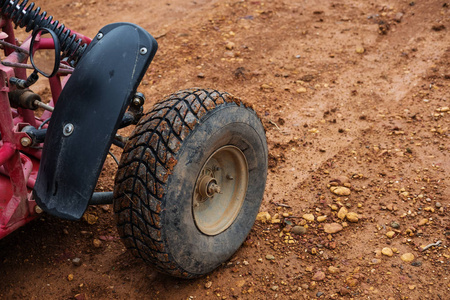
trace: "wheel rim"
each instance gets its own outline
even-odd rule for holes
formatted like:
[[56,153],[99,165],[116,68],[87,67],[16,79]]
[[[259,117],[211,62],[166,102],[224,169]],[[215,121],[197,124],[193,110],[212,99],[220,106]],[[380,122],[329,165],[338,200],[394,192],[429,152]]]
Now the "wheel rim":
[[192,206],[194,219],[197,227],[201,232],[207,235],[216,235],[226,230],[235,220],[244,202],[248,185],[248,165],[244,153],[237,147],[228,145],[221,148],[214,152],[207,160],[203,166],[197,178],[194,189]]

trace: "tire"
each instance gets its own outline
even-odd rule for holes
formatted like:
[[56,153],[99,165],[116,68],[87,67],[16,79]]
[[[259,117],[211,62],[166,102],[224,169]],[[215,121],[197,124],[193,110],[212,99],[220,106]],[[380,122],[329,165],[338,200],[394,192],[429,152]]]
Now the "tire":
[[152,111],[145,115],[136,127],[123,152],[115,181],[114,206],[118,230],[125,245],[136,256],[152,264],[160,271],[177,277],[190,278],[201,276],[215,269],[235,253],[246,238],[254,222],[262,200],[267,176],[268,158],[267,142],[262,124],[254,111],[232,95],[213,90],[189,89],[175,93],[156,104]]

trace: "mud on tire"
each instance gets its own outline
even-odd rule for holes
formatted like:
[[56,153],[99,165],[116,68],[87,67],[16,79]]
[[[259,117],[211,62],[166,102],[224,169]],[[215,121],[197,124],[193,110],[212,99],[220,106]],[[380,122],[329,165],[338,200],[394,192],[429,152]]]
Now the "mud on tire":
[[174,276],[187,278],[200,276],[213,270],[230,257],[244,241],[253,224],[263,196],[267,172],[267,145],[263,127],[255,112],[230,94],[213,90],[191,89],[180,91],[169,96],[155,105],[152,111],[141,119],[125,147],[115,181],[114,202],[118,231],[125,245],[136,256],[154,265],[160,271]]

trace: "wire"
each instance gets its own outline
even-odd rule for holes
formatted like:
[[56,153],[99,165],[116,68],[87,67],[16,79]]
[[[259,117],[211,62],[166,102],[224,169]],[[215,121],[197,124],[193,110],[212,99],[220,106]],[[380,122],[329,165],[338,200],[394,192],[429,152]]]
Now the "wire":
[[42,129],[43,126],[49,122],[51,118],[47,118],[49,119],[44,120],[38,128],[39,130]]
[[119,166],[119,161],[118,160],[113,153],[110,152],[112,151],[108,151],[109,155],[113,158],[117,165]]

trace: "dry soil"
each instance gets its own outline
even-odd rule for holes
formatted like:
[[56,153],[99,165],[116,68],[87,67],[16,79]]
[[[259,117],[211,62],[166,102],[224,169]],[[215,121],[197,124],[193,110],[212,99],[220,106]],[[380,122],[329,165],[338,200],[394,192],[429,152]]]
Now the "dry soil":
[[[230,92],[248,102],[260,115],[266,130],[270,155],[268,180],[261,210],[272,218],[257,220],[247,240],[231,260],[207,276],[193,280],[183,280],[161,275],[126,251],[117,234],[111,207],[106,206],[89,209],[90,221],[68,222],[45,215],[0,241],[0,299],[345,299],[450,299],[450,189],[449,130],[450,110],[450,2],[445,0],[337,1],[301,0],[254,1],[246,0],[149,1],[113,0],[41,0],[36,3],[72,29],[93,37],[102,26],[112,22],[124,21],[138,23],[157,38],[159,50],[139,89],[147,96],[147,111],[159,99],[177,90],[192,87],[210,87]],[[97,190],[112,190],[116,165],[109,157]],[[442,244],[422,251],[424,246],[438,241]],[[73,258],[80,258],[80,267],[73,264]]]

